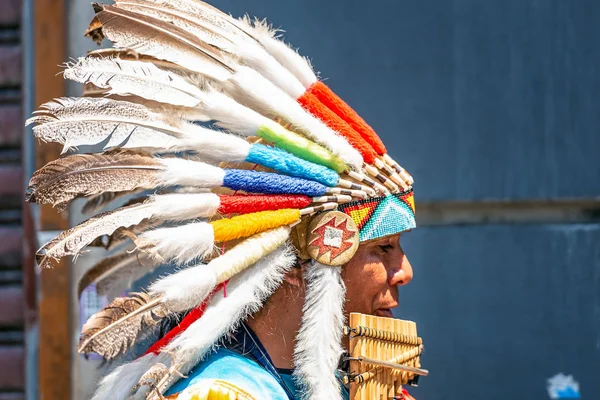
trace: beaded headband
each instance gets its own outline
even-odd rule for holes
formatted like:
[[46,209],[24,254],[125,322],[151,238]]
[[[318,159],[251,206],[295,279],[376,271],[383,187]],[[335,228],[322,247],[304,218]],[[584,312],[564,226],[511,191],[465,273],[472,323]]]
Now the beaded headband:
[[413,189],[407,191],[358,201],[354,201],[340,205],[338,209],[342,212],[350,216],[360,231],[360,241],[362,242],[406,231],[416,227],[415,215],[414,194]]

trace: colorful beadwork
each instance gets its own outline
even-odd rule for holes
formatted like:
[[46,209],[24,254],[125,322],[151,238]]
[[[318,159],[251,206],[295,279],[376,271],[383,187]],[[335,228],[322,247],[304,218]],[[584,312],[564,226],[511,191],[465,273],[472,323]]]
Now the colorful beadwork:
[[360,240],[361,242],[399,233],[416,227],[414,199],[414,194],[412,189],[406,192],[347,203],[339,206],[338,209],[348,215],[353,219],[360,231]]
[[359,245],[359,230],[350,216],[342,212],[336,211],[323,213],[315,217],[308,227],[308,240],[307,242],[308,252],[311,257],[321,263],[332,266],[340,266],[345,264],[353,257],[357,250]]

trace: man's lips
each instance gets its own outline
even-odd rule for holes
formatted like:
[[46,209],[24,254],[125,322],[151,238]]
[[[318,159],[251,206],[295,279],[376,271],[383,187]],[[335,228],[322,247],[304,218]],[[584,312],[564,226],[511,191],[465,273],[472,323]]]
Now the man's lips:
[[390,308],[380,308],[376,310],[374,314],[376,316],[390,318],[394,318],[394,316]]

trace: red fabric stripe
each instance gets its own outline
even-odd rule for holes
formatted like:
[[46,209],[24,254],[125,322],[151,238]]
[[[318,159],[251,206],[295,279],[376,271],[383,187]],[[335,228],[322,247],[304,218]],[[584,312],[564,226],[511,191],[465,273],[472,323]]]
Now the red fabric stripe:
[[298,209],[308,207],[312,201],[310,197],[302,195],[219,195],[220,199],[220,206],[218,211],[223,215],[236,214],[245,214],[263,211],[269,211],[287,208]]
[[205,301],[197,307],[191,310],[177,326],[172,329],[162,338],[156,342],[146,351],[144,355],[151,353],[158,354],[162,348],[171,342],[171,340],[187,329],[192,323],[201,318],[209,302],[213,295],[223,288],[226,283],[217,285]]
[[379,155],[387,154],[385,146],[375,131],[342,99],[333,92],[330,88],[320,81],[316,81],[307,91],[313,94],[321,103],[325,105],[342,119],[348,123],[354,130],[360,134],[362,138],[368,142]]
[[156,342],[148,349],[144,355],[151,353],[158,354],[162,348],[172,341],[171,340],[187,329],[191,324],[197,320],[202,316],[204,312],[208,302],[204,302],[203,304],[195,308],[186,315],[180,324],[179,324],[167,333],[163,338]]
[[345,121],[317,98],[309,89],[297,100],[303,107],[306,110],[321,120],[332,129],[347,139],[350,144],[361,153],[365,162],[372,163],[377,154],[368,142]]

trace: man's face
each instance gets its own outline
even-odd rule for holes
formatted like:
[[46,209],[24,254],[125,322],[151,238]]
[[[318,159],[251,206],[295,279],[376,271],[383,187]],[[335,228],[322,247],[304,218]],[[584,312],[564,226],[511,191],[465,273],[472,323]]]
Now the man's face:
[[354,312],[392,318],[392,309],[398,306],[398,287],[410,282],[413,275],[412,267],[402,249],[400,242],[400,234],[366,242],[361,244],[357,252],[347,265],[343,268],[342,275],[347,288],[346,297],[345,313]]

